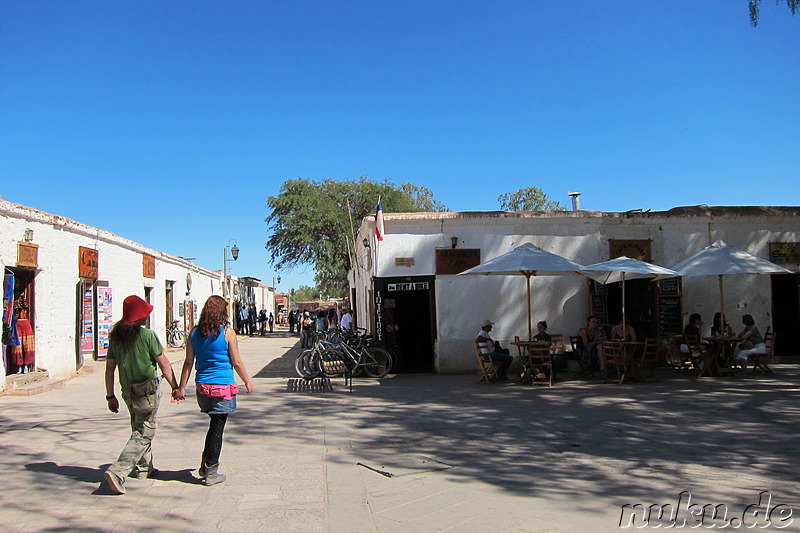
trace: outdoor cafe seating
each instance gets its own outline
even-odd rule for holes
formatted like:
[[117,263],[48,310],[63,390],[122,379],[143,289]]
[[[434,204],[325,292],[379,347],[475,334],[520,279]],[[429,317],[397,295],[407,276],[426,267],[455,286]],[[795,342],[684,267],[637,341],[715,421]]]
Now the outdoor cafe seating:
[[775,374],[769,366],[774,356],[774,350],[777,333],[768,328],[764,335],[764,342],[767,348],[766,352],[763,354],[751,354],[748,358],[754,364],[750,374],[752,374],[759,370],[764,372],[766,374]]
[[478,383],[484,382],[488,384],[493,380],[499,379],[498,373],[501,366],[500,362],[492,360],[490,355],[494,347],[491,341],[487,340],[475,340],[473,343],[478,364],[479,374]]
[[624,347],[619,341],[603,341],[601,345],[604,359],[604,365],[605,369],[604,382],[613,382],[618,384],[622,384],[625,378],[629,368],[628,360],[626,356]]

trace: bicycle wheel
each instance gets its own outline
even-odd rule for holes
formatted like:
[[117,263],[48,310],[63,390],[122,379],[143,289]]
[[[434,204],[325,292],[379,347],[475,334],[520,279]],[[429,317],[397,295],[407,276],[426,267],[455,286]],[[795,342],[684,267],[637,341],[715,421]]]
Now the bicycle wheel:
[[391,354],[383,348],[365,348],[362,353],[362,357],[367,358],[363,363],[364,372],[370,377],[381,378],[388,374],[392,367],[393,363]]
[[168,340],[168,345],[173,348],[183,348],[186,342],[186,338],[184,332],[179,330],[174,330],[169,333]]
[[321,373],[319,361],[319,356],[312,350],[306,350],[296,357],[295,366],[297,372],[300,377],[311,379],[319,377]]
[[323,374],[327,377],[336,377],[347,372],[348,368],[344,356],[338,348],[329,348],[320,353],[322,369]]

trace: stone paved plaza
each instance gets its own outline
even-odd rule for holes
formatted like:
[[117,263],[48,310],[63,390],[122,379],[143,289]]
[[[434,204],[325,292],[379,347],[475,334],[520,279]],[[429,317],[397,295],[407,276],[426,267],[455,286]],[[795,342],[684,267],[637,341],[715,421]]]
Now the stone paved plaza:
[[[604,384],[600,381],[561,381],[552,388],[536,388],[518,383],[477,385],[475,376],[399,375],[379,380],[357,379],[351,394],[339,379],[332,380],[333,390],[325,392],[295,379],[293,365],[298,340],[282,331],[269,338],[242,338],[241,351],[256,388],[252,395],[240,394],[239,409],[229,420],[219,469],[229,477],[226,483],[206,488],[195,477],[207,423],[191,396],[183,406],[162,402],[154,450],[159,479],[127,479],[125,495],[112,495],[102,481],[102,473],[121,450],[130,432],[126,414],[110,414],[104,400],[103,365],[96,363],[61,389],[30,397],[0,397],[0,439],[3,479],[0,491],[0,523],[4,532],[75,531],[102,532],[419,531],[619,531],[624,505],[674,505],[691,494],[691,503],[678,511],[678,521],[704,504],[725,504],[731,531],[751,504],[758,504],[760,492],[769,490],[772,528],[800,531],[800,370],[797,365],[775,365],[776,375],[701,379],[664,369],[659,383]],[[182,352],[169,352],[176,369],[181,368]],[[766,526],[764,512],[750,516]],[[654,519],[642,526],[671,525]]]

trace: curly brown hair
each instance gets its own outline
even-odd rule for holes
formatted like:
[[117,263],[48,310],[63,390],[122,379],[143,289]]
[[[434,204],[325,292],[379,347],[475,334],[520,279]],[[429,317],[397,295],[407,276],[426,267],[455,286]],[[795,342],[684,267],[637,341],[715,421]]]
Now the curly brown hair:
[[227,304],[225,300],[220,296],[216,295],[212,295],[207,300],[201,312],[197,326],[198,330],[203,337],[218,336],[220,327],[228,323]]
[[138,338],[141,332],[141,320],[133,323],[126,323],[122,321],[118,321],[112,328],[109,335],[109,339],[110,343],[123,345],[124,346],[132,346]]

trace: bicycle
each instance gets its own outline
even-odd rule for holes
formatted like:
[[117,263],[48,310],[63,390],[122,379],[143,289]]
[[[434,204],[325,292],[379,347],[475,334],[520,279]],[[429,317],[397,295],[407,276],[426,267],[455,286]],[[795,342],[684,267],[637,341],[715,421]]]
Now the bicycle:
[[[382,348],[367,346],[372,337],[363,330],[361,334],[346,334],[342,336],[343,342],[339,343],[339,349],[332,353],[337,357],[330,362],[339,364],[347,368],[352,375],[359,375],[363,373],[370,377],[381,378],[387,375],[393,367],[393,358],[390,352]],[[322,356],[324,370],[325,359],[328,353],[323,351]]]
[[181,348],[185,347],[186,341],[186,333],[178,327],[180,321],[176,320],[173,320],[171,325],[167,329],[167,341],[169,346],[173,348]]
[[296,358],[295,367],[300,376],[311,380],[324,374],[327,377],[335,377],[344,374],[355,376],[365,374],[370,377],[381,378],[388,374],[393,365],[393,357],[386,349],[368,346],[371,336],[364,333],[360,335],[329,332],[320,337],[310,349],[304,351]]

